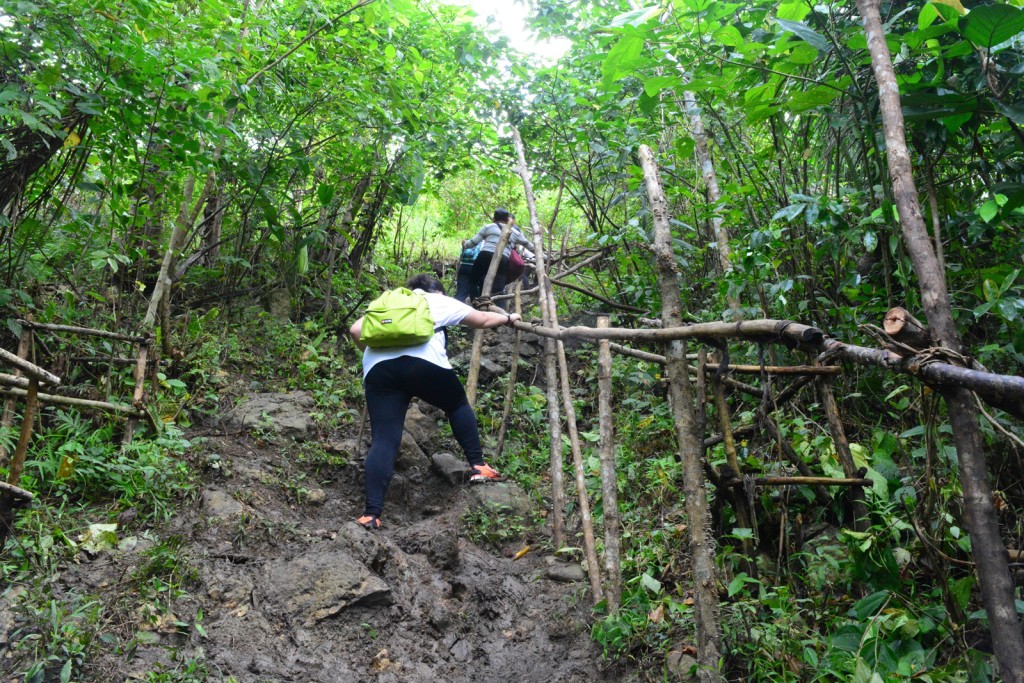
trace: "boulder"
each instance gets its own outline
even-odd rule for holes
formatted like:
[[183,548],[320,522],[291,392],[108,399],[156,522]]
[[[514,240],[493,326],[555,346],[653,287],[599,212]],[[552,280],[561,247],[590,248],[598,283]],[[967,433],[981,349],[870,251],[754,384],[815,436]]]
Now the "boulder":
[[527,514],[531,508],[531,504],[525,492],[517,485],[511,482],[487,482],[472,485],[469,489],[471,504],[480,507],[495,507],[521,514]]
[[203,491],[201,505],[208,518],[224,521],[243,516],[253,514],[253,509],[235,499],[224,491],[213,489]]
[[582,566],[576,563],[555,562],[544,571],[547,578],[560,583],[574,583],[583,581],[586,577],[586,573]]
[[294,391],[286,393],[260,393],[249,396],[240,404],[226,414],[222,419],[225,426],[252,430],[268,430],[278,435],[303,440],[312,437],[315,432],[315,424],[311,416],[316,404],[312,395],[304,391]]
[[417,443],[414,437],[407,432],[404,432],[402,438],[395,466],[396,471],[405,471],[427,465],[429,461],[426,455]]
[[666,667],[674,680],[681,681],[698,681],[700,679],[696,672],[697,671],[698,661],[690,655],[678,650],[669,652],[666,658]]
[[480,371],[479,375],[481,382],[487,383],[507,373],[509,369],[507,365],[502,365],[488,357],[481,357]]
[[425,414],[418,404],[414,402],[410,406],[406,416],[404,427],[405,431],[410,434],[421,448],[428,449],[437,438],[439,431],[435,417]]
[[447,452],[441,452],[433,455],[431,459],[432,468],[449,483],[453,485],[458,485],[464,481],[468,469],[468,465],[464,459],[459,458],[452,454]]
[[339,549],[323,549],[319,546],[314,546],[309,552],[290,559],[272,560],[265,566],[260,584],[266,600],[290,621],[299,622],[309,626],[339,613],[347,608],[358,605],[390,605],[393,601],[391,590],[384,581],[346,551]]

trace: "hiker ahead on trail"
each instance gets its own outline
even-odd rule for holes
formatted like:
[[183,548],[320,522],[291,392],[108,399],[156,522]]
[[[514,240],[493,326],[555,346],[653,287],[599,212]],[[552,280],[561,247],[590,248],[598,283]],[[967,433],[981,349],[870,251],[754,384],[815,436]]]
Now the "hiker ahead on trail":
[[[471,238],[463,243],[465,249],[481,244],[481,250],[475,259],[471,273],[471,280],[477,292],[482,291],[482,286],[496,249],[503,227],[512,221],[510,211],[498,208],[493,215],[493,223],[484,226]],[[513,225],[508,242],[504,248],[498,270],[491,291],[492,295],[500,293],[505,287],[510,255],[513,248],[517,246],[524,246],[530,250],[534,249],[533,243],[526,238],[517,226]]]
[[[467,298],[471,301],[481,295],[480,287],[475,285],[471,275],[476,258],[480,251],[482,245],[479,244],[469,247],[464,246],[460,255],[460,260],[457,269],[457,283],[455,299],[463,303],[467,303]],[[462,243],[466,244],[467,240]]]
[[[384,498],[393,473],[402,437],[407,409],[412,398],[419,398],[443,410],[472,470],[470,481],[486,481],[500,478],[499,473],[485,463],[475,414],[467,399],[463,386],[451,366],[446,354],[443,327],[456,324],[477,328],[493,328],[522,319],[519,315],[480,311],[445,295],[441,283],[431,275],[421,274],[408,279],[407,290],[392,290],[370,305],[366,314],[352,325],[349,333],[363,352],[364,389],[371,430],[371,444],[365,465],[365,483],[366,501],[363,515],[356,521],[368,529],[379,529]],[[429,309],[428,340],[410,345],[380,346],[369,341],[374,338],[388,338],[377,329],[393,324],[425,314],[421,300],[412,300],[422,309],[417,313],[407,308],[393,312],[374,308],[377,301],[399,301],[421,296]]]

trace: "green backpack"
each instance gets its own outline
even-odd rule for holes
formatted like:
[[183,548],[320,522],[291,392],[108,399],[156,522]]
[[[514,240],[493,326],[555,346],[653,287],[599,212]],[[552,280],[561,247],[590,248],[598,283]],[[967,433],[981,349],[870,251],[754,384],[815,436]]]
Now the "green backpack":
[[405,288],[397,288],[385,292],[370,303],[364,316],[360,340],[368,347],[377,348],[413,346],[429,341],[436,331],[428,302],[423,296]]

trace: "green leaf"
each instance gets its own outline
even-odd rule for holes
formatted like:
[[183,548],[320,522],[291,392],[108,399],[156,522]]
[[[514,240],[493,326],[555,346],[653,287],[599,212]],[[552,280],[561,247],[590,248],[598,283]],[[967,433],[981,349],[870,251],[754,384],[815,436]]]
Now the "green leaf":
[[987,278],[983,283],[983,295],[986,301],[991,304],[995,302],[999,299],[1000,295],[999,289],[995,282]]
[[150,631],[139,631],[135,636],[135,638],[140,644],[151,645],[159,643],[160,638],[158,634]]
[[973,112],[978,108],[978,98],[971,96],[967,96],[953,93],[940,95],[924,92],[913,92],[901,97],[902,110],[906,120],[930,120]]
[[959,29],[962,35],[976,45],[983,48],[990,49],[1008,40],[1024,30],[1024,10],[1000,3],[975,7],[964,17],[959,20]]
[[392,62],[396,60],[397,54],[397,49],[390,43],[385,46],[384,50],[384,54],[387,60]]
[[649,574],[645,572],[641,578],[642,585],[653,593],[657,594],[661,592],[662,588],[662,583]]
[[317,195],[321,206],[326,207],[331,203],[335,193],[335,189],[333,186],[326,184],[320,184],[317,188]]
[[918,16],[918,26],[919,30],[926,28],[932,24],[940,15],[934,4],[928,3],[923,6]]
[[677,76],[655,76],[644,80],[644,89],[646,94],[650,97],[654,97],[660,93],[664,89],[681,83],[681,78]]
[[812,28],[800,22],[790,21],[782,19],[776,19],[777,24],[785,31],[793,33],[803,40],[822,52],[827,53],[832,49],[832,44],[824,37]]
[[810,3],[804,2],[795,2],[785,3],[779,4],[776,14],[777,18],[785,20],[794,21],[798,22],[803,20],[811,11]]
[[713,38],[722,45],[733,47],[740,47],[745,43],[739,30],[734,25],[725,25],[713,34]]
[[747,583],[758,583],[758,580],[750,577],[745,573],[741,572],[731,581],[728,587],[728,596],[731,597],[735,595],[741,591]]
[[610,86],[613,82],[622,78],[629,74],[639,60],[642,53],[644,42],[643,36],[637,33],[627,33],[622,36],[609,51],[602,64],[602,80],[604,87]]
[[972,118],[973,113],[965,113],[941,118],[940,121],[950,133],[955,133],[968,121]]
[[961,609],[965,609],[969,601],[971,592],[974,582],[973,576],[968,576],[950,582],[950,592],[954,599]]
[[995,108],[1004,116],[1018,125],[1024,125],[1024,102],[1020,102],[1013,104],[1004,104],[997,101],[993,101]]
[[993,218],[997,215],[999,208],[995,200],[990,199],[978,209],[978,215],[987,223],[991,222]]
[[1004,216],[1008,216],[1018,208],[1024,205],[1024,187],[1007,195],[1007,202],[1002,208]]
[[853,608],[859,621],[864,621],[876,614],[883,604],[887,602],[889,598],[889,592],[882,590],[874,593],[863,598],[856,603]]
[[796,92],[792,94],[787,102],[787,109],[792,112],[801,112],[816,108],[831,103],[840,93],[836,89],[823,86],[812,86],[805,90]]
[[71,678],[73,661],[70,659],[68,659],[62,668],[60,675],[60,679],[61,683],[69,683]]
[[863,634],[855,625],[848,625],[843,627],[831,637],[831,644],[834,649],[847,652],[857,652],[860,648],[860,642]]
[[786,206],[778,211],[773,215],[772,220],[784,220],[788,222],[800,215],[803,211],[806,205],[801,203],[797,203]]
[[639,27],[662,12],[660,5],[652,5],[621,14],[614,18],[607,28],[612,29],[622,28],[626,26]]
[[651,96],[644,92],[639,96],[639,108],[645,115],[651,115],[654,111],[660,102],[659,98],[655,96]]

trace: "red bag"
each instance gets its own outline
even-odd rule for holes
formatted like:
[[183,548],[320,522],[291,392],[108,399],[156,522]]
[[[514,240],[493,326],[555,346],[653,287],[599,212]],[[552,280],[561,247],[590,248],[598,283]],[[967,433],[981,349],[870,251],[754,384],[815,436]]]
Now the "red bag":
[[525,269],[525,262],[521,255],[514,249],[510,253],[506,277],[507,283],[513,283],[522,275]]

